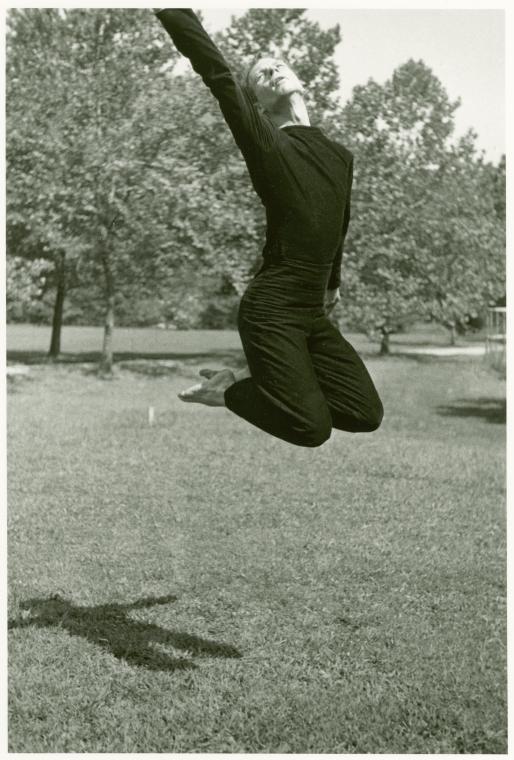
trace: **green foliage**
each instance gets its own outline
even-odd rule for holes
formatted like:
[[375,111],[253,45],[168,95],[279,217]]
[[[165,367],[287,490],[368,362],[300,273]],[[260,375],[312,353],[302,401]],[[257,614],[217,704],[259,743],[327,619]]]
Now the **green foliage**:
[[504,265],[503,258],[504,242],[502,225],[495,211],[495,196],[491,189],[492,166],[485,173],[483,161],[477,156],[472,132],[457,141],[452,141],[454,112],[459,102],[450,102],[442,85],[423,62],[410,61],[397,69],[383,86],[371,80],[367,85],[356,88],[342,115],[344,131],[355,154],[354,185],[350,231],[343,264],[343,291],[350,319],[370,332],[378,330],[385,336],[416,319],[433,319],[449,326],[475,312],[489,300],[502,292]]
[[[427,232],[431,234],[432,244],[430,254],[423,263],[423,279],[422,296],[430,317],[452,329],[463,324],[468,316],[475,317],[484,306],[494,303],[505,291],[505,224],[498,218],[495,208],[496,201],[491,174],[480,160],[474,160],[472,141],[464,138],[457,145],[441,172],[441,193],[432,197],[432,204],[425,206],[422,221]],[[436,219],[443,219],[445,224],[437,225]]]
[[[26,290],[40,313],[47,313],[50,290],[57,283],[58,265],[64,261],[69,304],[65,308],[64,319],[97,323],[109,302],[115,304],[120,322],[171,321],[181,326],[232,323],[235,303],[258,261],[264,238],[264,216],[241,157],[215,101],[191,70],[177,76],[173,69],[178,54],[148,10],[92,9],[13,9],[7,17],[7,256],[55,263],[45,271],[45,297]],[[239,74],[257,55],[283,54],[305,82],[309,111],[333,139],[342,140],[355,153],[352,219],[343,259],[343,311],[345,320],[370,333],[378,330],[385,336],[415,319],[432,319],[457,329],[488,302],[504,294],[505,161],[494,167],[477,155],[473,133],[454,141],[454,114],[459,101],[451,102],[443,86],[423,62],[409,61],[397,69],[383,86],[373,81],[355,88],[350,102],[342,109],[336,99],[338,80],[333,54],[341,35],[338,26],[323,31],[306,17],[304,9],[251,9],[237,18],[215,40]],[[30,312],[14,308],[16,286],[11,284],[9,315]]]
[[[166,74],[177,53],[163,38],[160,26],[145,11],[47,11],[25,10],[11,13],[8,52],[8,238],[10,255],[31,255],[34,247],[51,259],[65,251],[69,278],[98,299],[98,281],[120,293],[163,287],[180,268],[195,269],[195,280],[201,281],[204,272],[230,272],[239,284],[257,254],[263,227],[255,212],[256,202],[243,164],[217,109],[196,77]],[[237,195],[239,203],[225,201]]]
[[16,256],[12,256],[7,259],[6,266],[6,309],[7,319],[11,321],[30,321],[30,317],[34,315],[34,306],[39,305],[39,299],[44,291],[46,275],[51,263],[45,259],[37,259],[29,260]]
[[140,251],[150,252],[167,238],[167,226],[158,220],[168,210],[161,194],[156,193],[167,167],[158,162],[159,149],[170,130],[161,106],[159,67],[174,55],[165,49],[146,11],[86,10],[27,10],[14,11],[9,15],[7,83],[8,233],[16,255],[38,242],[44,255],[58,257],[64,252],[69,266],[84,285],[105,275],[106,291],[112,286],[107,279],[130,278],[136,272],[141,273]]

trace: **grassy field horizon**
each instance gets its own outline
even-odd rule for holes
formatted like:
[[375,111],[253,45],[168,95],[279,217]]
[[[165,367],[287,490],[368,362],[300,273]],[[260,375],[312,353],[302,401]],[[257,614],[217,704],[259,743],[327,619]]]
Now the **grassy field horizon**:
[[[113,381],[100,380],[86,363],[33,364],[27,374],[8,381],[9,679],[9,752],[19,752],[440,753],[498,754],[507,752],[505,517],[505,383],[479,359],[369,358],[366,362],[385,403],[384,425],[374,434],[353,435],[336,432],[320,449],[301,449],[271,438],[225,410],[182,404],[176,395],[197,373],[205,357],[222,364],[241,355],[237,335],[177,334],[179,342],[162,352],[184,357],[156,369],[151,361],[118,366]],[[141,351],[141,336],[127,337],[122,352]],[[156,414],[152,425],[147,419],[150,405]],[[151,353],[155,347],[149,339],[142,348]]]
[[[113,340],[115,353],[123,354],[148,353],[164,355],[169,353],[190,354],[214,347],[218,352],[239,350],[242,346],[236,329],[212,330],[181,330],[152,327],[115,327]],[[37,358],[46,353],[50,345],[51,327],[47,325],[13,323],[6,325],[6,343],[8,359],[30,359],[30,354]],[[63,355],[85,354],[91,356],[101,352],[103,332],[103,326],[86,326],[66,325],[62,328],[61,347]],[[391,336],[391,351],[401,351],[402,346],[450,346],[449,332],[439,325],[418,323],[405,333],[398,333]],[[371,355],[378,353],[380,341],[371,339],[364,334],[349,330],[343,331],[345,336],[360,352]],[[473,345],[485,342],[485,330],[457,337],[457,346]]]

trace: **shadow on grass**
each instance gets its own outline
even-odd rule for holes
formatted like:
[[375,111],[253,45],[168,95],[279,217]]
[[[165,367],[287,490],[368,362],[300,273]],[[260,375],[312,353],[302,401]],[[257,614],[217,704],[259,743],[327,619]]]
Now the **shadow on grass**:
[[465,399],[448,405],[440,406],[436,408],[437,413],[444,416],[467,417],[478,417],[490,423],[502,424],[506,424],[506,400],[502,399],[481,397],[476,399]]
[[[144,598],[128,604],[110,604],[87,607],[77,606],[57,595],[46,599],[32,598],[21,603],[21,616],[8,622],[8,629],[31,627],[65,629],[70,635],[83,637],[130,664],[154,671],[172,671],[197,667],[190,657],[214,657],[241,658],[240,652],[231,645],[201,638],[192,634],[164,629],[154,624],[137,621],[127,616],[127,611],[171,603],[177,600],[174,596]],[[156,644],[182,650],[189,655],[183,658],[174,658],[156,648]]]

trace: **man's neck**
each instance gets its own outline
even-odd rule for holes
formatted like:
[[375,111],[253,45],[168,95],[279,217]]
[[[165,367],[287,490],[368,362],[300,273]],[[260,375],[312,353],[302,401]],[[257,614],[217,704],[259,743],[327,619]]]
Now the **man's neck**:
[[290,95],[280,98],[276,103],[274,109],[269,112],[272,120],[278,128],[294,125],[301,125],[310,126],[310,122],[306,106],[302,96],[299,92],[295,92]]

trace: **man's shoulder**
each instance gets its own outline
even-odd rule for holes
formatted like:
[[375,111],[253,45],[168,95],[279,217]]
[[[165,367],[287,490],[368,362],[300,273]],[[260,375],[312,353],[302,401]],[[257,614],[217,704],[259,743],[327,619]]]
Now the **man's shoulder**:
[[353,162],[354,156],[352,152],[345,146],[338,142],[337,144],[342,155],[346,162],[346,163],[350,164]]
[[352,152],[339,140],[335,139],[331,139],[331,142],[335,149],[347,165],[352,164],[354,156]]

